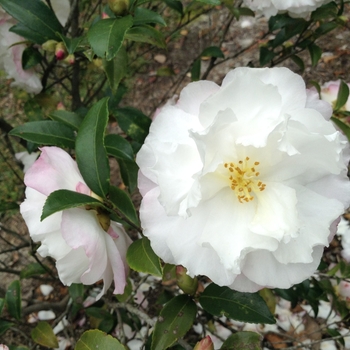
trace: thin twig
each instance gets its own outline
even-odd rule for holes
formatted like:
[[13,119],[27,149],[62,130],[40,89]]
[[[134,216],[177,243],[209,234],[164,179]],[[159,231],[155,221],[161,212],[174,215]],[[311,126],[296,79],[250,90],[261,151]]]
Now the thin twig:
[[38,303],[28,306],[22,310],[23,314],[23,315],[27,315],[31,313],[36,312],[43,310],[49,310],[58,311],[60,312],[65,310],[70,297],[71,296],[67,295],[59,302],[44,302]]

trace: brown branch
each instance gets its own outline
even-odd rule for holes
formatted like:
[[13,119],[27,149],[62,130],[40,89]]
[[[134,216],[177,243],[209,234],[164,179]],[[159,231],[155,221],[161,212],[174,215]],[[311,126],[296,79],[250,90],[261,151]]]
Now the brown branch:
[[59,302],[42,302],[31,305],[23,309],[23,315],[27,315],[31,313],[36,312],[43,310],[52,310],[57,312],[61,312],[65,310],[67,304],[71,296],[67,295]]

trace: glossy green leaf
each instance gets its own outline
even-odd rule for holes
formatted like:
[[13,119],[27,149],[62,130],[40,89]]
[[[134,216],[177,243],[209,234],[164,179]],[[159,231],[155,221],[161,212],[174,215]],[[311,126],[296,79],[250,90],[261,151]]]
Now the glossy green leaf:
[[313,80],[311,80],[310,79],[309,84],[315,87],[319,95],[320,95],[321,92],[321,88],[318,82]]
[[295,55],[291,55],[290,58],[294,61],[292,62],[296,63],[301,70],[303,73],[305,69],[305,67],[303,60],[299,57],[300,56]]
[[340,128],[348,139],[350,142],[350,127],[339,119],[334,117],[331,118],[331,119],[333,122],[335,124]]
[[69,287],[69,294],[72,299],[73,302],[78,303],[82,303],[84,299],[84,285],[80,283],[72,283]]
[[201,60],[202,59],[198,58],[193,63],[191,70],[191,81],[196,81],[200,80],[201,66]]
[[130,161],[119,159],[118,162],[120,170],[120,172],[123,182],[128,188],[130,193],[132,193],[135,189],[137,185],[138,171],[139,169],[135,161]]
[[334,109],[336,111],[343,107],[346,104],[349,97],[349,86],[343,81],[341,81],[340,84],[338,92],[337,97],[336,103]]
[[328,4],[326,4],[318,8],[314,11],[313,11],[311,15],[311,19],[316,22],[317,21],[332,17],[336,17],[338,12],[338,8],[335,2],[331,2]]
[[149,239],[144,237],[139,239],[132,243],[127,252],[127,261],[129,266],[134,270],[138,272],[148,273],[158,277],[162,277],[162,270],[159,257],[156,255],[151,247]]
[[260,48],[260,56],[259,60],[260,66],[263,66],[269,63],[275,57],[275,53],[267,48],[268,47],[263,46],[261,47]]
[[22,313],[21,302],[21,290],[20,281],[18,280],[14,280],[9,286],[6,292],[6,296],[5,297],[8,311],[11,316],[16,319],[20,321]]
[[63,190],[58,190],[51,193],[47,198],[44,205],[41,217],[41,221],[53,214],[60,211],[68,209],[73,208],[89,205],[90,206],[103,206],[103,204],[97,199],[84,194],[73,191],[62,189]]
[[72,306],[71,304],[70,314],[73,319],[75,318],[75,317],[82,308],[83,310],[84,292],[84,285],[79,283],[74,283],[69,286],[69,294],[72,300]]
[[322,24],[315,30],[315,34],[319,36],[321,36],[337,28],[340,25],[336,22],[327,22]]
[[149,10],[145,8],[137,7],[134,12],[134,20],[133,22],[134,26],[151,23],[158,24],[165,26],[166,26],[166,23],[162,17],[157,13],[153,11]]
[[109,198],[121,214],[136,225],[138,226],[139,225],[139,221],[136,213],[135,208],[128,194],[124,191],[115,186],[111,186],[110,191]]
[[77,131],[82,123],[83,119],[79,114],[72,112],[64,110],[56,110],[50,113],[50,118],[56,121],[60,122]]
[[65,44],[68,54],[74,54],[82,41],[83,41],[84,37],[69,38],[61,34],[59,34],[60,37],[63,43]]
[[44,121],[39,121],[29,122],[19,126],[11,130],[10,135],[17,136],[31,142],[42,145],[52,145],[60,147],[74,148],[75,138],[74,131],[70,128],[63,124],[55,121],[46,120]]
[[299,34],[305,30],[307,28],[308,24],[306,20],[299,18],[295,18],[285,17],[283,24],[280,31],[276,34],[275,38],[272,41],[272,46],[275,47],[281,45],[288,40],[294,36]]
[[104,319],[108,319],[112,320],[115,318],[107,310],[97,307],[88,307],[90,308],[86,308],[85,311],[88,316],[103,320]]
[[199,301],[203,308],[208,312],[216,316],[227,315],[231,318],[242,322],[259,323],[264,323],[271,324],[275,323],[275,319],[269,310],[265,302],[258,293],[241,293],[233,290],[227,287],[220,287],[213,283],[211,283],[200,296]]
[[163,33],[151,26],[147,25],[138,25],[140,26],[131,27],[133,28],[129,29],[125,36],[126,39],[133,41],[151,44],[160,48],[166,48],[166,45]]
[[219,0],[195,0],[197,1],[205,4],[210,5],[216,6],[221,4],[221,1]]
[[221,350],[261,350],[262,346],[261,343],[262,339],[261,335],[255,332],[245,331],[241,331],[243,332],[238,332],[228,337],[222,345],[220,349]]
[[152,120],[146,116],[139,110],[135,108],[129,107],[119,108],[114,111],[116,118],[121,129],[130,137],[134,140],[143,145],[144,140],[148,134],[150,125]]
[[21,23],[17,23],[17,24],[13,26],[8,30],[34,43],[44,42],[46,41],[45,39],[40,33],[34,32],[32,30]]
[[14,325],[14,323],[4,320],[0,319],[0,335],[1,335],[7,331],[8,329]]
[[208,47],[202,51],[204,52],[201,53],[201,57],[211,57],[224,58],[224,55],[220,48],[216,46],[210,46],[212,47]]
[[182,16],[183,16],[183,6],[181,2],[182,1],[176,0],[164,0],[167,6],[176,11]]
[[111,89],[114,93],[117,91],[120,81],[125,77],[127,70],[127,66],[128,58],[127,53],[124,47],[121,47],[114,58],[111,60],[103,59],[103,68],[107,77]]
[[76,344],[74,350],[94,350],[98,349],[109,350],[125,350],[124,346],[115,338],[99,330],[88,330],[83,334]]
[[44,274],[47,272],[43,266],[41,264],[37,263],[30,263],[23,268],[20,273],[20,277],[21,279],[28,278],[30,277],[39,275]]
[[197,311],[197,307],[194,301],[188,295],[178,295],[168,302],[161,311],[153,332],[151,350],[163,350],[168,348],[176,342],[180,338],[184,336],[191,327],[194,321]]
[[31,331],[31,336],[34,342],[45,347],[52,348],[58,348],[58,342],[57,338],[52,329],[49,323],[42,321],[37,324],[37,326]]
[[133,24],[133,20],[130,15],[125,17],[118,19],[113,18],[105,19],[99,21],[94,24],[89,30],[87,35],[89,43],[97,56],[110,60],[114,58],[121,47],[123,43],[125,35],[128,30]]
[[76,141],[76,158],[79,169],[87,185],[93,192],[101,197],[105,197],[109,190],[110,171],[108,158],[104,143],[105,130],[107,125],[109,115],[108,108],[108,98],[105,98],[94,104],[85,117],[79,129]]
[[118,159],[122,159],[130,161],[134,161],[134,156],[132,148],[130,144],[126,139],[119,135],[115,134],[110,134],[105,137],[105,146],[108,154]]
[[313,68],[314,67],[315,67],[320,59],[322,54],[322,50],[319,46],[315,44],[312,44],[308,46],[308,48],[310,55]]
[[[50,39],[58,40],[59,38],[56,32],[60,33],[62,31],[62,27],[52,10],[41,0],[32,0],[28,1],[20,0],[0,0],[0,4],[6,12],[7,12],[21,24],[20,28],[26,28],[35,33],[36,43],[41,44]],[[22,31],[22,36],[26,37],[24,31]],[[34,37],[32,36],[27,38],[31,40]]]
[[25,70],[29,69],[35,66],[41,62],[42,58],[42,56],[39,51],[31,46],[24,49],[24,50],[22,54],[22,68]]

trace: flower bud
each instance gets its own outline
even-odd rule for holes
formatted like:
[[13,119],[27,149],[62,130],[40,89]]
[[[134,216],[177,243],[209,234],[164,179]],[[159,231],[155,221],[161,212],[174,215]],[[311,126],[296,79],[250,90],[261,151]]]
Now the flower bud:
[[102,20],[103,19],[107,19],[111,17],[107,14],[108,13],[103,12],[101,15]]
[[129,6],[129,0],[108,0],[108,4],[112,12],[117,16],[121,16],[125,14],[128,10]]
[[59,102],[56,107],[57,110],[65,110],[65,107],[63,103],[61,102]]
[[176,267],[176,280],[179,287],[184,293],[188,294],[193,295],[196,293],[198,285],[198,281],[197,277],[193,278],[188,275],[187,274],[187,269],[180,265]]
[[102,70],[103,66],[103,62],[101,58],[95,58],[97,59],[93,59],[92,63],[98,68],[101,68]]
[[75,62],[75,58],[74,54],[69,54],[64,60],[65,62],[71,65],[73,65]]
[[55,49],[55,55],[57,60],[62,60],[66,57],[67,53],[66,47],[65,46],[63,42],[59,42],[61,43],[57,43]]
[[50,40],[46,41],[46,42],[42,44],[42,49],[48,52],[53,52],[51,53],[55,52],[57,43],[57,41],[53,40]]
[[210,337],[211,336],[207,336],[204,338],[196,344],[193,350],[214,350],[214,346],[212,341]]

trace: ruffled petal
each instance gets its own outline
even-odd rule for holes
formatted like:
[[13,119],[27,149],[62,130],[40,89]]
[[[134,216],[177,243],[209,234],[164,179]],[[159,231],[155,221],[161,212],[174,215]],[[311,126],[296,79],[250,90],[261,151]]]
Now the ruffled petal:
[[316,271],[323,253],[323,246],[316,246],[313,250],[311,263],[303,263],[287,264],[281,263],[274,257],[273,253],[263,250],[255,251],[247,255],[244,266],[242,268],[243,274],[253,282],[259,285],[271,288],[288,288],[293,285],[301,282],[312,275]]

